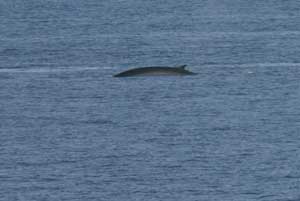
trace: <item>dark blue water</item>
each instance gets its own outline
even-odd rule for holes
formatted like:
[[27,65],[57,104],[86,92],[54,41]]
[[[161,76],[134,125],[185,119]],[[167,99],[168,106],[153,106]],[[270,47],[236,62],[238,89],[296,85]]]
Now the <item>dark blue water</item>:
[[[272,0],[259,1],[225,0],[192,0],[182,1],[160,0],[145,1],[121,0],[111,1],[81,0],[65,1],[52,0],[42,1],[0,0],[0,201],[29,201],[76,200],[81,201],[158,200],[184,200],[188,201],[225,200],[295,201],[300,199],[300,68],[300,1]],[[200,74],[189,77],[145,77],[118,79],[111,76],[130,67],[158,65],[175,65],[188,64],[188,69]]]

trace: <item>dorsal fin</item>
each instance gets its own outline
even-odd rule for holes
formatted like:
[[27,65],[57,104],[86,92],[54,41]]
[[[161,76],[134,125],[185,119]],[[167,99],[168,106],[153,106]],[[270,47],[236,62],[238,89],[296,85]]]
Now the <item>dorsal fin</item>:
[[186,69],[184,68],[188,65],[181,65],[176,68]]

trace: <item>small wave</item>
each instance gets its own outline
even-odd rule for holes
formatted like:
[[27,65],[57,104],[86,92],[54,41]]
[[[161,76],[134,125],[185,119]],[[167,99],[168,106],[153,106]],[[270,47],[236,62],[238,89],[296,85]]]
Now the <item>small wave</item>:
[[300,67],[300,63],[248,63],[244,64],[205,64],[201,66],[210,67],[222,67],[235,68],[239,67],[243,68],[254,67]]
[[84,71],[98,70],[103,69],[107,70],[108,69],[114,69],[111,67],[69,67],[51,68],[43,68],[45,67],[37,68],[27,68],[20,67],[16,68],[0,68],[0,74],[1,72],[4,73],[48,73],[65,72]]
[[250,31],[248,32],[215,32],[209,33],[213,36],[222,36],[226,35],[237,36],[270,36],[276,35],[280,36],[293,35],[300,35],[300,31]]

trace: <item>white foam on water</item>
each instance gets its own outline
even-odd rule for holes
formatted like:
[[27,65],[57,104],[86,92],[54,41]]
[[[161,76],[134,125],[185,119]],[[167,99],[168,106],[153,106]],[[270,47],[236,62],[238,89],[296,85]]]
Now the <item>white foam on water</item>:
[[[50,73],[67,72],[86,71],[90,71],[107,70],[114,69],[114,67],[104,66],[106,67],[70,67],[50,68],[45,67],[41,68],[0,68],[0,73]],[[199,66],[211,68],[211,67],[216,68],[249,68],[270,67],[300,67],[300,63],[246,63],[244,64],[203,64],[199,65]],[[250,74],[253,71],[249,71]]]

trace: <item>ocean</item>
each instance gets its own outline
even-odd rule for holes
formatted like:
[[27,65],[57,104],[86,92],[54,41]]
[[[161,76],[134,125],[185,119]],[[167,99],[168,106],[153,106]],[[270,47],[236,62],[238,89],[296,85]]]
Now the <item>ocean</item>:
[[[208,201],[212,200],[235,201],[295,201],[300,199],[300,44],[300,1],[274,0],[190,0],[182,1],[160,0],[117,0],[113,1],[81,0],[10,1],[0,0],[0,200],[7,201],[100,201],[142,200],[161,201]],[[195,76],[170,76],[114,78],[115,74],[134,67],[153,66],[176,66],[185,64],[189,70],[199,74]]]

